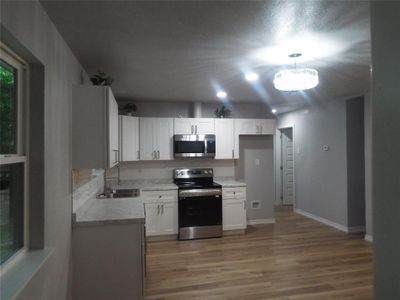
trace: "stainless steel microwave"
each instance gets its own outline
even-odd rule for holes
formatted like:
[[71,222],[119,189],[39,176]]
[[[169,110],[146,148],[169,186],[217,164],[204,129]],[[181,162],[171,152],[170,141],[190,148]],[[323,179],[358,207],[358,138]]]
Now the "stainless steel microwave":
[[215,152],[216,148],[215,143],[215,135],[174,135],[174,157],[202,157],[215,158]]

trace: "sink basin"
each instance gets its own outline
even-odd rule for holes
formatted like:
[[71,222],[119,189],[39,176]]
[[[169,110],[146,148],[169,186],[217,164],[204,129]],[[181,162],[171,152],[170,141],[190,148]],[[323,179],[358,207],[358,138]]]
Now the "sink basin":
[[106,190],[105,192],[98,195],[97,198],[127,198],[138,197],[140,194],[140,190],[138,189],[119,189],[115,190]]

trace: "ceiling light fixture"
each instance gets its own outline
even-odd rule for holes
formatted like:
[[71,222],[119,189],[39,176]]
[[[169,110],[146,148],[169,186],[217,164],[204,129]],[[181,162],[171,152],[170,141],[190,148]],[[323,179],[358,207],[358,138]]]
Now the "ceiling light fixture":
[[216,95],[217,97],[223,99],[221,98],[226,98],[227,97],[227,93],[224,91],[219,91],[219,93],[218,91]]
[[274,115],[277,111],[276,109],[272,109],[271,111]]
[[254,81],[258,80],[259,76],[257,73],[249,73],[245,74],[245,79],[248,81]]
[[297,69],[296,59],[302,55],[301,53],[294,53],[288,56],[295,60],[295,66],[293,69],[289,69],[283,70],[275,74],[274,83],[275,88],[282,91],[294,91],[305,90],[313,88],[317,86],[319,82],[318,72],[314,69],[305,68],[301,68]]

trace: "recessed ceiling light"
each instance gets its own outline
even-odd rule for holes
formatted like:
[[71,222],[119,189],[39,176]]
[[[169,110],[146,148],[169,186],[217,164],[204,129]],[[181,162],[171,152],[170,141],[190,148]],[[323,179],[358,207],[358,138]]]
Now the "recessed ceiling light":
[[259,76],[257,73],[249,73],[245,74],[245,79],[249,81],[254,81],[258,80]]
[[275,114],[277,111],[276,109],[272,109],[271,112]]
[[221,91],[217,92],[216,96],[219,98],[226,98],[227,97],[227,93],[224,91]]

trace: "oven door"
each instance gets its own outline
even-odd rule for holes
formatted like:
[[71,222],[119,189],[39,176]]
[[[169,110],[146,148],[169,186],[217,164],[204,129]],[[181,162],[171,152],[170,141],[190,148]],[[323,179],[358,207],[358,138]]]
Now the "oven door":
[[215,157],[215,135],[174,135],[174,157]]
[[179,196],[179,201],[178,205],[179,213],[179,240],[213,237],[218,237],[222,236],[222,195],[200,195],[198,196]]

